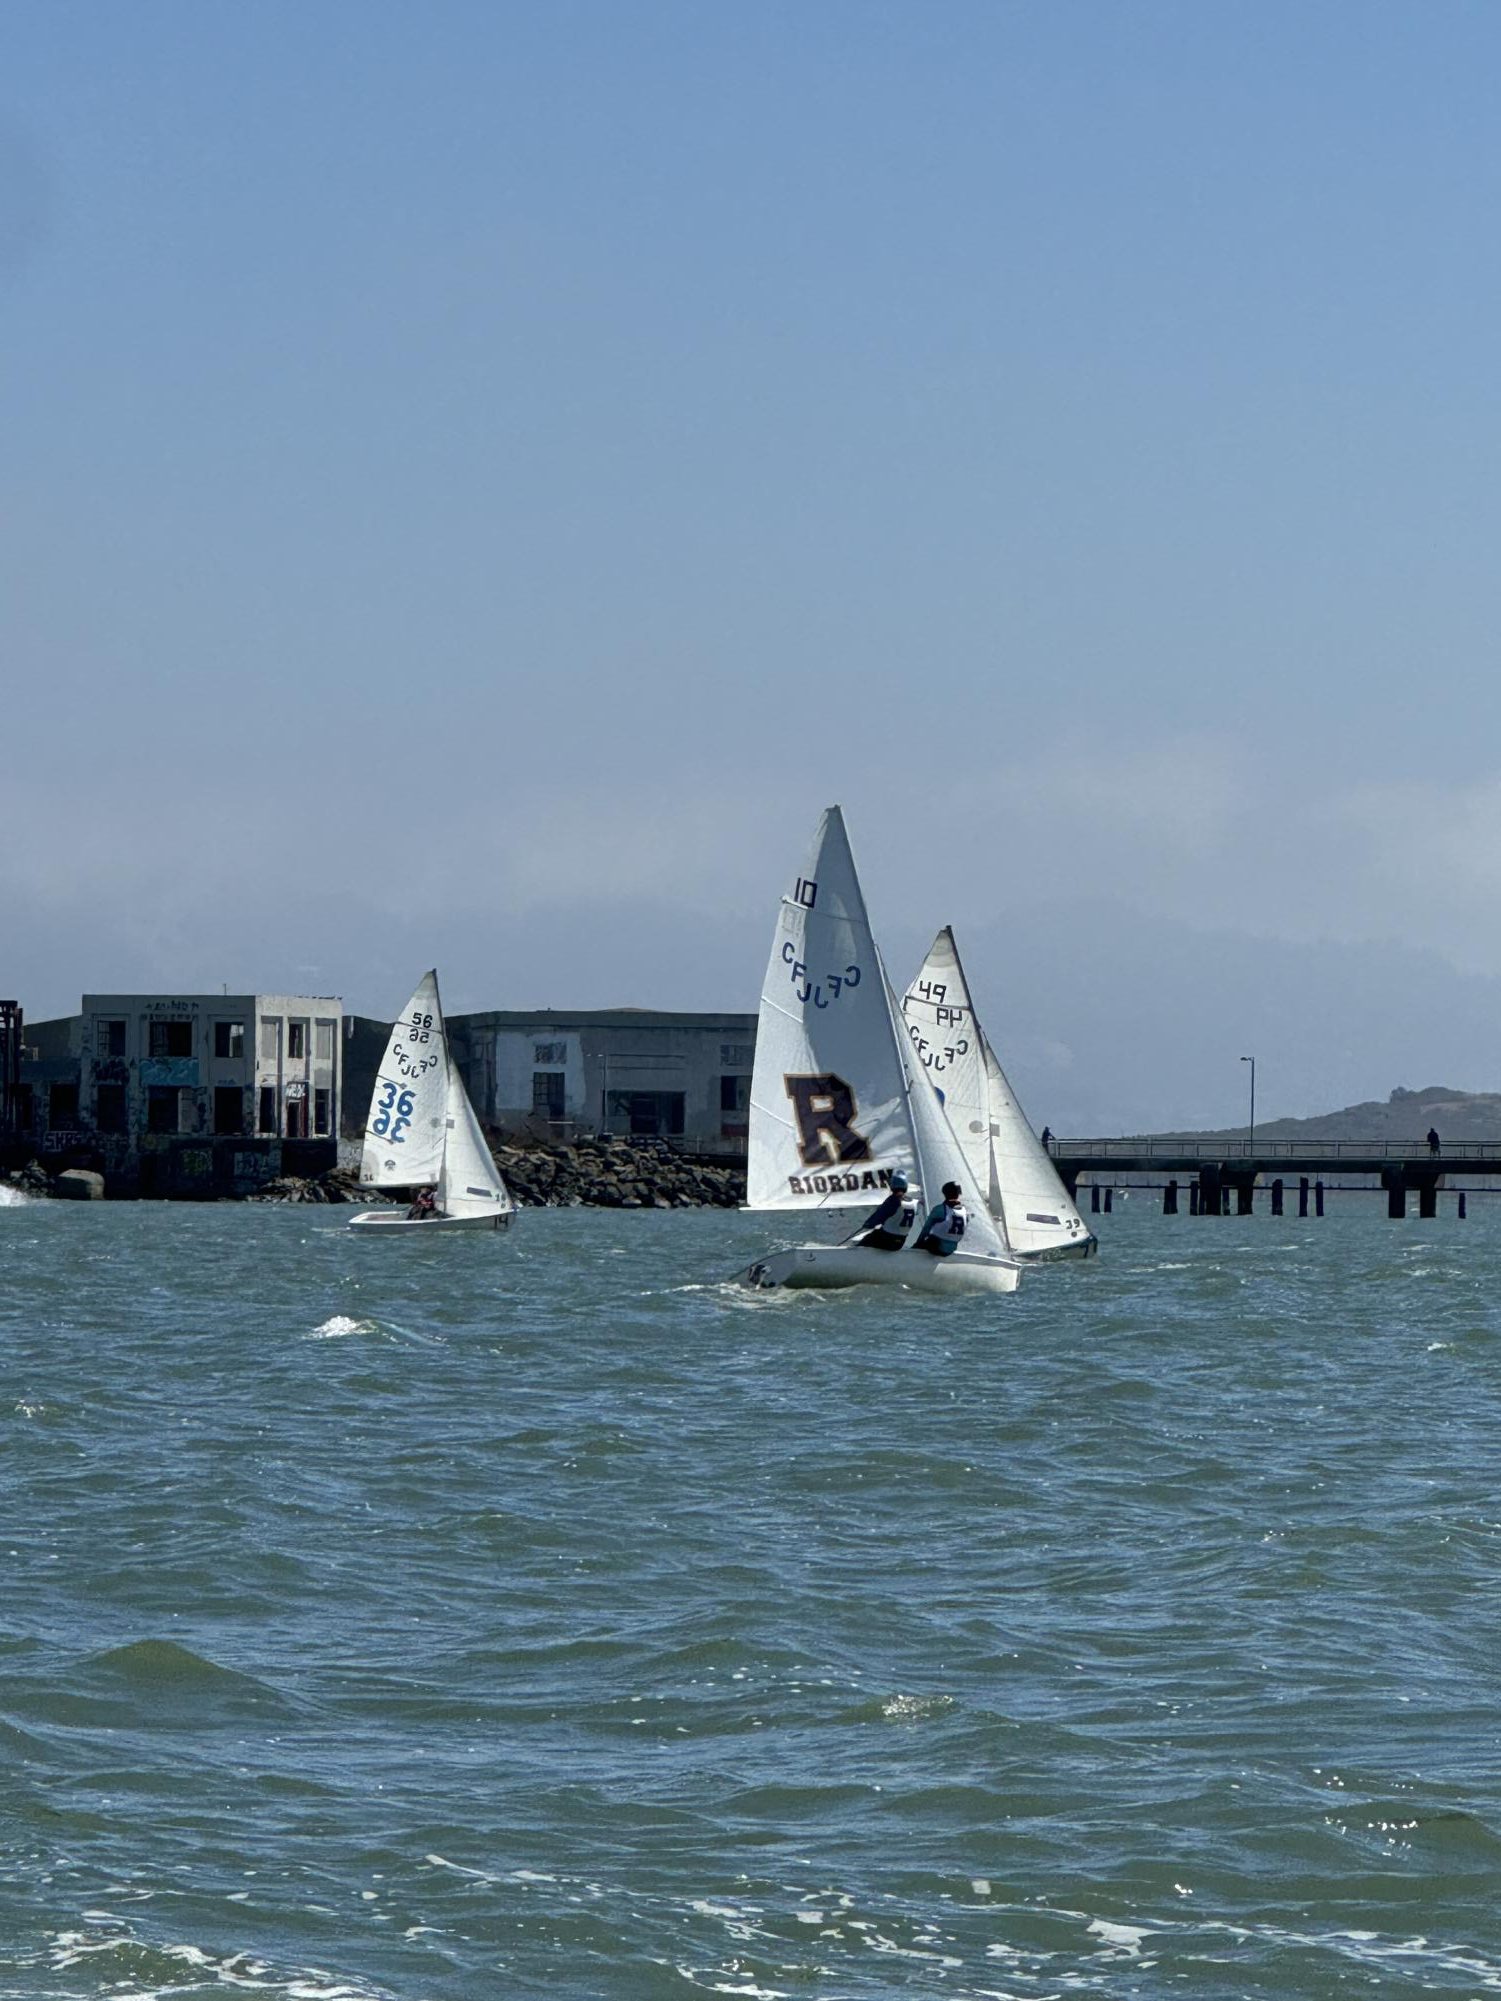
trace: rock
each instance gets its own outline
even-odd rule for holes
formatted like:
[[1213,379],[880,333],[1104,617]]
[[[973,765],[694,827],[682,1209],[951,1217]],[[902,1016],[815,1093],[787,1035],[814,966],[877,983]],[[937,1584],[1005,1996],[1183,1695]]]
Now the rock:
[[104,1177],[96,1172],[76,1168],[62,1171],[55,1179],[52,1191],[59,1197],[78,1200],[103,1200],[105,1195]]

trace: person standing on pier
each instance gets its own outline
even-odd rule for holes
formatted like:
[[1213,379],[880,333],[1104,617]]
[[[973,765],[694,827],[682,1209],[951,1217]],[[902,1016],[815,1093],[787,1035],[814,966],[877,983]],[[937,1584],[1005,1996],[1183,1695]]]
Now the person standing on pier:
[[1440,1138],[1436,1128],[1430,1127],[1426,1135],[1429,1153],[1432,1157],[1440,1154]]

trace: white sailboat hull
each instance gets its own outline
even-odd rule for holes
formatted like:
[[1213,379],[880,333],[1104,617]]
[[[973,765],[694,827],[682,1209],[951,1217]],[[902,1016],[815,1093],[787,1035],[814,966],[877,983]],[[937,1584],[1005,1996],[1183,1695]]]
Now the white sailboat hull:
[[513,1211],[467,1216],[453,1216],[441,1215],[423,1218],[411,1218],[403,1211],[394,1208],[361,1212],[350,1218],[348,1227],[365,1231],[406,1232],[430,1236],[458,1231],[500,1230],[508,1228]]
[[962,1250],[941,1259],[919,1250],[883,1251],[849,1244],[806,1244],[769,1254],[740,1275],[741,1282],[759,1289],[788,1288],[840,1289],[865,1284],[897,1286],[939,1295],[971,1293],[1007,1293],[1017,1290],[1021,1268],[1012,1260]]
[[1013,1254],[1022,1264],[1031,1265],[1069,1260],[1081,1260],[1097,1255],[1099,1250],[1099,1241],[1092,1233],[1083,1238],[1064,1245],[1048,1246],[1033,1250],[1017,1249],[1013,1247]]

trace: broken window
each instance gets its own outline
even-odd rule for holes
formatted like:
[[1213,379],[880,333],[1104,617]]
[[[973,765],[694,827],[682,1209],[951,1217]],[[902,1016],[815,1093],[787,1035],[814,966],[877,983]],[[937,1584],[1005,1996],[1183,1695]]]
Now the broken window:
[[238,1060],[244,1057],[245,1025],[240,1021],[221,1021],[216,1022],[214,1026],[215,1043],[214,1052],[216,1058]]
[[315,1052],[317,1059],[324,1062],[331,1061],[334,1053],[334,1039],[335,1025],[333,1021],[320,1018],[316,1023],[316,1045]]
[[316,1135],[326,1136],[330,1131],[331,1092],[327,1089],[316,1089],[314,1096],[314,1131]]
[[754,1044],[722,1043],[720,1047],[720,1057],[722,1065],[727,1069],[742,1069],[752,1067],[754,1060]]
[[123,1058],[126,1053],[126,1020],[118,1018],[98,1020],[96,1024],[96,1056],[103,1058]]
[[280,1037],[281,1021],[279,1017],[264,1017],[261,1022],[260,1039],[260,1055],[263,1060],[274,1061],[278,1058],[280,1051]]
[[636,1092],[611,1090],[608,1095],[608,1123],[610,1131],[618,1131],[622,1122],[632,1136],[681,1136],[684,1130],[684,1092]]
[[726,1074],[720,1077],[720,1109],[723,1114],[747,1113],[749,1104],[751,1077],[743,1074],[731,1075]]
[[53,1131],[76,1127],[78,1121],[79,1089],[77,1083],[53,1083],[49,1090],[49,1128]]
[[566,1043],[558,1041],[534,1043],[534,1063],[538,1065],[562,1065],[566,1059]]
[[533,1114],[550,1121],[562,1121],[565,1117],[565,1077],[561,1071],[538,1071],[533,1072]]
[[101,1134],[124,1134],[127,1130],[127,1087],[120,1083],[101,1083],[96,1086],[96,1127]]
[[293,1139],[303,1139],[307,1137],[307,1097],[301,1096],[289,1097],[286,1104],[285,1138]]
[[149,1086],[147,1092],[147,1132],[154,1134],[174,1134],[179,1131],[180,1091],[176,1086]]
[[151,1060],[192,1058],[193,1053],[193,1025],[191,1021],[177,1020],[154,1020],[150,1023],[149,1052]]
[[276,1091],[273,1086],[261,1086],[258,1096],[258,1111],[257,1130],[261,1135],[274,1135],[277,1131]]
[[306,1033],[307,1025],[304,1021],[293,1020],[288,1023],[288,1059],[300,1059],[306,1057]]
[[240,1086],[217,1086],[214,1092],[214,1133],[221,1136],[238,1136],[244,1133],[244,1095]]

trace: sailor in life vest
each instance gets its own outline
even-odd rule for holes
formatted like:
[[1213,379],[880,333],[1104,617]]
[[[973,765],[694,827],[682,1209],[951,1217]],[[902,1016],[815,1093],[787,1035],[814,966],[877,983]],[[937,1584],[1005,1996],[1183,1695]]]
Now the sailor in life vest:
[[951,1182],[943,1185],[943,1200],[930,1211],[915,1247],[940,1258],[951,1255],[958,1249],[967,1226],[967,1212],[962,1203],[960,1184]]
[[882,1250],[900,1250],[905,1244],[917,1214],[917,1195],[909,1192],[909,1180],[904,1172],[896,1170],[890,1176],[890,1193],[859,1227],[855,1239],[860,1246]]

